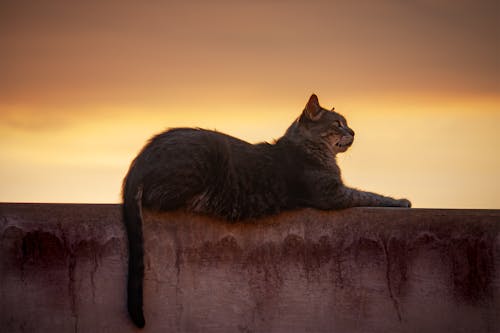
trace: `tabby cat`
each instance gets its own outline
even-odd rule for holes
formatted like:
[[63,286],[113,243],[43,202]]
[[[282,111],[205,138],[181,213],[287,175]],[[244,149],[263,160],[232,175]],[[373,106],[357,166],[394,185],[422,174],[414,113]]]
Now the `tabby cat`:
[[128,310],[133,321],[139,328],[145,325],[142,307],[143,303],[143,279],[144,271],[143,254],[142,207],[158,211],[181,209],[231,221],[256,218],[290,209],[309,207],[326,210],[363,206],[411,207],[411,202],[405,199],[397,199],[347,187],[343,184],[340,171],[336,161],[336,154],[346,151],[353,144],[354,132],[341,114],[321,108],[317,96],[313,94],[302,113],[281,138],[273,143],[260,143],[254,145],[230,136],[210,130],[183,128],[170,129],[152,138],[132,163],[123,183],[123,213],[129,241],[128,294]]

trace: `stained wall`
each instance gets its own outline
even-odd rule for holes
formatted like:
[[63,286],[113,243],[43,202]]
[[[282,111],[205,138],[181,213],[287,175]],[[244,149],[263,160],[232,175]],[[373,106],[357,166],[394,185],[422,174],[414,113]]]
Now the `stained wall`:
[[[455,210],[356,208],[341,211],[327,212],[307,209],[290,212],[260,220],[233,224],[180,212],[162,213],[145,212],[144,231],[146,254],[145,290],[144,307],[146,322],[145,332],[475,332],[499,332],[500,326],[500,210]],[[29,204],[0,204],[0,330],[8,332],[124,332],[136,330],[127,315],[125,294],[127,250],[119,205]]]

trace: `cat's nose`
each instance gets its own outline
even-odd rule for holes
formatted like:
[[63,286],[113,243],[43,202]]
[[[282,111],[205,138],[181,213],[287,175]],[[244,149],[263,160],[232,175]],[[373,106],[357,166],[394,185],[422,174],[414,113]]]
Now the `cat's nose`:
[[354,137],[355,133],[352,129],[349,128],[347,129],[350,135]]

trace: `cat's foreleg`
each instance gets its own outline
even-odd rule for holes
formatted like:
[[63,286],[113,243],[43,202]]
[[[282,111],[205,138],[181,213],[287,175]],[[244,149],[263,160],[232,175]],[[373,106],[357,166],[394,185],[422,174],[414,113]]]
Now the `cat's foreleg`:
[[411,202],[406,199],[396,199],[371,192],[357,190],[352,188],[341,186],[332,197],[332,204],[337,208],[360,207],[404,207],[408,208],[411,207]]

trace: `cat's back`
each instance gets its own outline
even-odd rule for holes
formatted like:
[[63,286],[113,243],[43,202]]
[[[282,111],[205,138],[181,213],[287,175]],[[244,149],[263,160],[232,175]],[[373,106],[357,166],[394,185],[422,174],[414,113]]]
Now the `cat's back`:
[[157,135],[150,140],[149,147],[163,147],[180,148],[187,147],[192,148],[196,147],[217,148],[221,146],[234,146],[243,149],[252,149],[254,145],[226,134],[210,130],[198,128],[173,128]]
[[220,167],[222,164],[233,163],[243,166],[248,163],[267,159],[268,152],[262,148],[262,144],[254,145],[226,134],[215,131],[197,128],[174,128],[168,130],[153,137],[146,145],[136,159],[134,164],[141,165],[141,169],[162,169],[167,168],[177,170],[191,168],[203,170],[209,167]]

